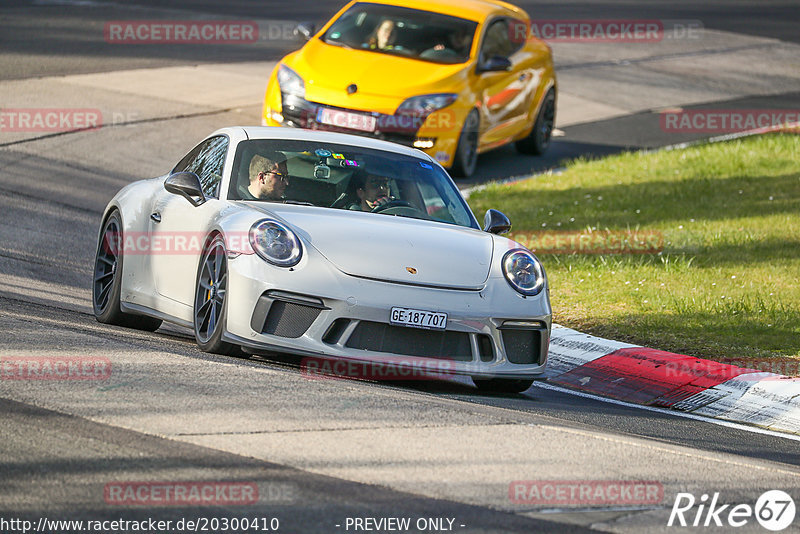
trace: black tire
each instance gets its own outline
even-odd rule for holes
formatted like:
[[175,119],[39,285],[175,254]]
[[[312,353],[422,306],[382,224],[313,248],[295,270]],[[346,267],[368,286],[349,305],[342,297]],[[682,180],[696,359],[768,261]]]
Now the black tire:
[[473,109],[468,115],[461,130],[452,168],[452,174],[457,177],[468,177],[472,175],[477,167],[479,128],[480,118],[477,110]]
[[495,378],[485,379],[473,378],[474,385],[481,391],[487,393],[520,393],[525,391],[532,386],[534,380],[526,379],[517,379]]
[[239,346],[228,343],[222,340],[227,314],[227,258],[224,241],[221,235],[217,234],[207,243],[197,271],[193,312],[193,323],[196,342],[202,351],[212,353],[229,355],[244,356]]
[[95,317],[101,323],[127,327],[148,331],[154,331],[161,326],[162,320],[140,315],[135,315],[122,312],[120,307],[121,281],[123,260],[122,247],[122,227],[120,213],[114,209],[104,222],[97,249],[93,275],[92,291],[93,295],[93,309]]
[[555,120],[555,91],[551,88],[544,97],[532,129],[529,135],[515,143],[517,150],[523,154],[538,155],[543,155],[550,146]]

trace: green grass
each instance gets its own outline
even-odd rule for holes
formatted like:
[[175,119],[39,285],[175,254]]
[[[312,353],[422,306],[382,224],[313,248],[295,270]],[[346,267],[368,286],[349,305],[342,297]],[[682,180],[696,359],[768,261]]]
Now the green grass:
[[568,165],[564,174],[543,176],[513,185],[493,185],[472,194],[469,201],[476,214],[493,207],[505,212],[513,222],[513,233],[521,240],[526,233],[556,230],[604,235],[604,231],[628,231],[663,236],[663,251],[644,254],[539,254],[549,277],[555,322],[593,334],[710,359],[800,359],[800,135],[769,135],[657,153],[628,153],[595,161],[576,160]]

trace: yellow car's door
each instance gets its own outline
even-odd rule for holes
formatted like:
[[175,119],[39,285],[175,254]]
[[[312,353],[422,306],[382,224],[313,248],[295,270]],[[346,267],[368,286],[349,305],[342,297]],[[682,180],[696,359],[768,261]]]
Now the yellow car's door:
[[480,120],[480,129],[479,148],[483,150],[506,142],[524,128],[530,95],[529,86],[532,78],[528,62],[515,53],[522,45],[511,40],[509,18],[497,18],[488,24],[481,40],[476,68],[476,92],[479,98]]

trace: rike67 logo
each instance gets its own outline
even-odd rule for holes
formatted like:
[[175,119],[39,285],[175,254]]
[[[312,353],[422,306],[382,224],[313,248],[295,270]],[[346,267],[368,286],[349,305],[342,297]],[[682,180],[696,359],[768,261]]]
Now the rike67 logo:
[[790,526],[795,519],[796,509],[794,501],[788,493],[780,490],[771,490],[763,493],[758,499],[754,507],[748,504],[719,504],[719,493],[714,493],[709,501],[709,494],[703,494],[698,501],[691,493],[677,493],[668,522],[668,526],[691,527],[717,527],[738,528],[749,524],[753,518],[764,528],[771,531],[781,531]]

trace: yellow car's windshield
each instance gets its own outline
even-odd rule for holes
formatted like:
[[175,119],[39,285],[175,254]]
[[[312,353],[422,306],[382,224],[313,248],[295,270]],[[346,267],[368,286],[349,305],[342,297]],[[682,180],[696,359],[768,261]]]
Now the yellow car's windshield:
[[356,3],[329,27],[321,39],[328,44],[418,59],[432,62],[453,64],[466,62],[469,58],[477,23],[472,21],[437,13],[395,6],[366,3]]

